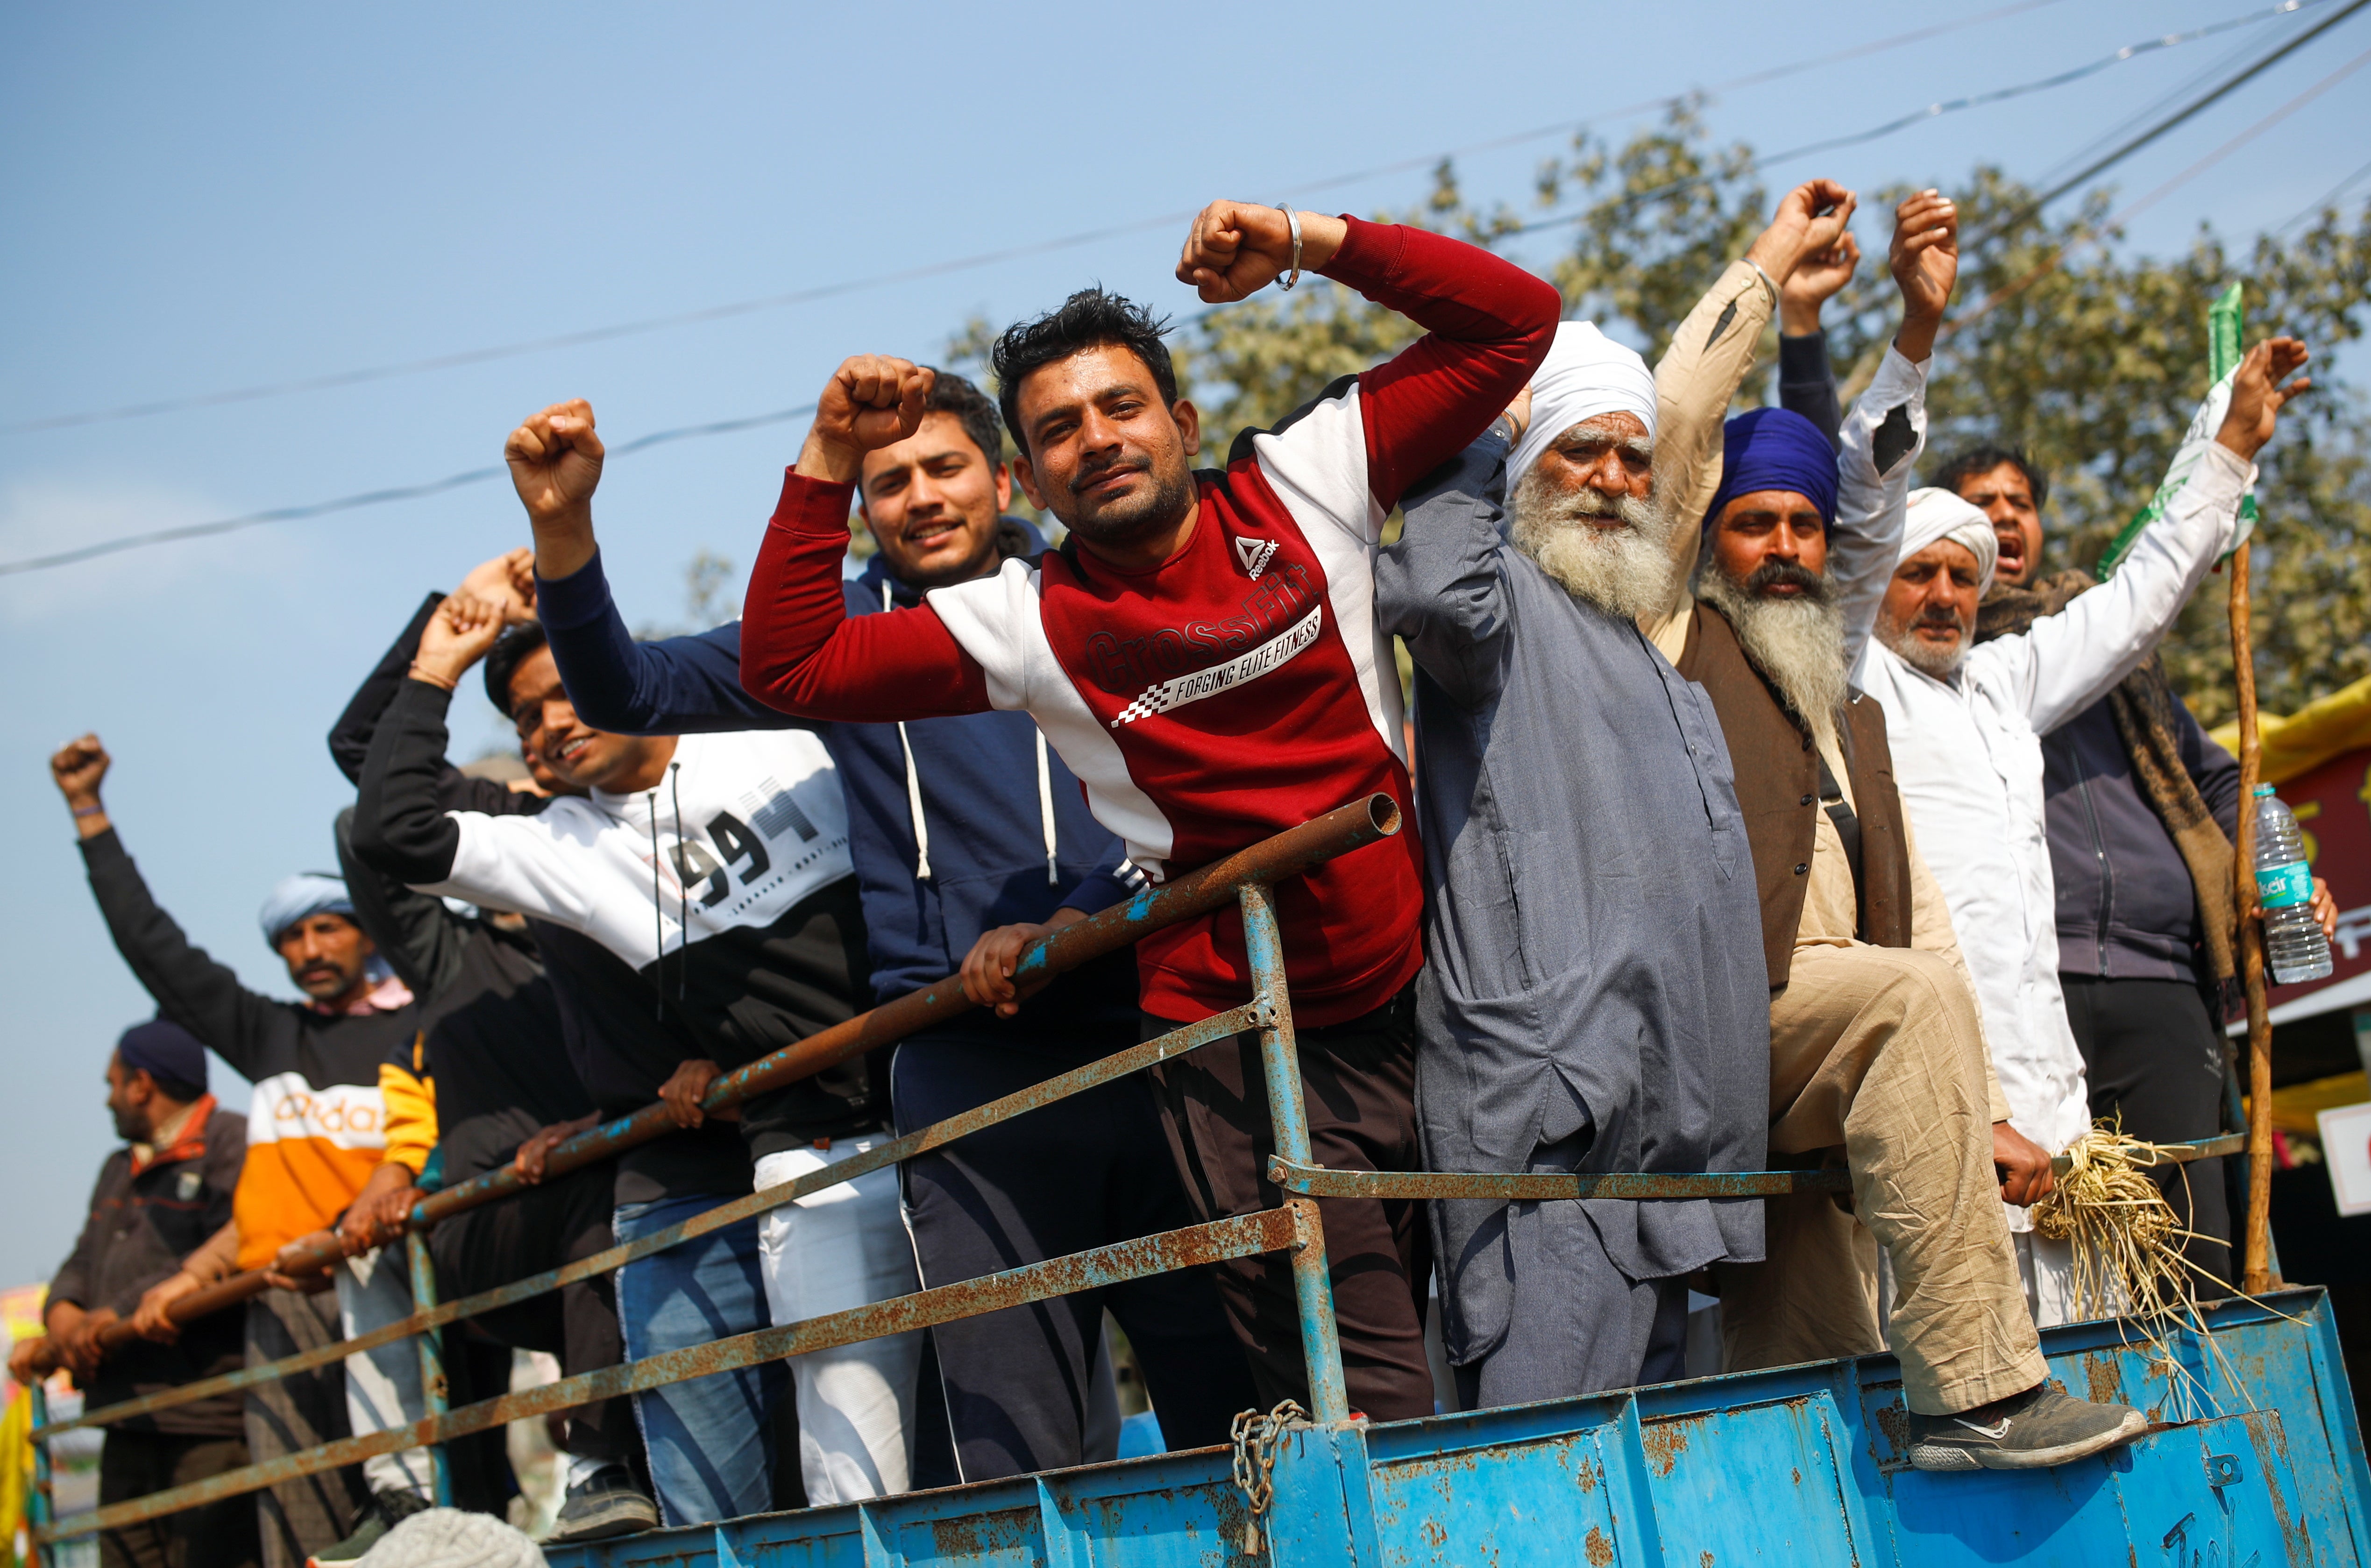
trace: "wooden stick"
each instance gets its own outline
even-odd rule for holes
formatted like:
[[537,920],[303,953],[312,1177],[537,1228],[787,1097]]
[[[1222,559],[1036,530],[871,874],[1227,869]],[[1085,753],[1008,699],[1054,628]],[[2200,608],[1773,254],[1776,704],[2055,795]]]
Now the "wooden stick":
[[2247,1006],[2249,1047],[2249,1187],[2244,1239],[2243,1290],[2258,1295],[2271,1288],[2269,1216],[2273,1162],[2271,1112],[2271,1028],[2267,1014],[2264,947],[2255,870],[2256,789],[2261,774],[2261,752],[2250,631],[2250,582],[2252,540],[2248,540],[2231,556],[2229,609],[2239,729],[2239,796],[2235,859],[2236,900],[2239,917],[2239,957]]

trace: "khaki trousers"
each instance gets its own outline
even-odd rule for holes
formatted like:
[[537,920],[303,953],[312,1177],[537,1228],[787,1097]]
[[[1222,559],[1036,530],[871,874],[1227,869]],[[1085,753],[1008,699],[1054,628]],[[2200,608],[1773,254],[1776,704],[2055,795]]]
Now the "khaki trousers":
[[2038,1385],[2046,1374],[2002,1211],[1993,1163],[1984,1051],[1974,998],[1948,962],[1926,951],[1854,945],[1798,947],[1787,986],[1772,999],[1772,1156],[1842,1147],[1853,1176],[1851,1216],[1822,1193],[1768,1202],[1765,1262],[1719,1265],[1726,1371],[1879,1352],[1876,1248],[1888,1251],[1896,1292],[1891,1327],[1909,1408],[1925,1415],[1958,1412]]

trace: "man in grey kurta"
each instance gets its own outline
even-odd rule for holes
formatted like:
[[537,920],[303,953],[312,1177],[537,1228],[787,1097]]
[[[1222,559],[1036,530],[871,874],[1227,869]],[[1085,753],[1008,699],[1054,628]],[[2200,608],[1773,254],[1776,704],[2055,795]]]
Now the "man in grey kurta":
[[[1428,1167],[1442,1170],[1707,1171],[1762,1168],[1767,1108],[1768,1004],[1754,876],[1727,751],[1709,702],[1640,634],[1633,617],[1664,584],[1668,520],[1651,501],[1652,384],[1635,355],[1569,322],[1532,389],[1541,416],[1531,434],[1569,469],[1603,473],[1504,517],[1502,497],[1513,415],[1405,502],[1405,531],[1377,566],[1376,602],[1384,628],[1406,640],[1416,666],[1417,796],[1428,870],[1427,967],[1418,980],[1417,1109]],[[1469,1409],[1678,1378],[1688,1274],[1714,1262],[1763,1256],[1758,1201],[1592,1201],[1435,1204],[1446,1347]]]

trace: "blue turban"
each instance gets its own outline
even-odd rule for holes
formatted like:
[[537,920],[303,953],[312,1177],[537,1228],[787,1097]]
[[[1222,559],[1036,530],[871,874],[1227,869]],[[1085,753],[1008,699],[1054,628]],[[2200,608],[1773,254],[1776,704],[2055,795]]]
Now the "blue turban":
[[160,1018],[133,1026],[121,1036],[116,1051],[125,1074],[145,1069],[163,1084],[204,1090],[208,1081],[208,1066],[204,1047],[194,1036],[175,1022]]
[[1711,530],[1729,503],[1739,496],[1772,490],[1801,494],[1813,503],[1826,525],[1833,525],[1838,484],[1836,450],[1827,435],[1807,417],[1785,409],[1765,407],[1731,418],[1724,426],[1724,465],[1721,479],[1703,519],[1705,529]]
[[277,949],[279,937],[293,926],[316,914],[330,913],[354,919],[354,908],[343,880],[322,872],[302,872],[286,877],[273,887],[258,916],[267,945]]

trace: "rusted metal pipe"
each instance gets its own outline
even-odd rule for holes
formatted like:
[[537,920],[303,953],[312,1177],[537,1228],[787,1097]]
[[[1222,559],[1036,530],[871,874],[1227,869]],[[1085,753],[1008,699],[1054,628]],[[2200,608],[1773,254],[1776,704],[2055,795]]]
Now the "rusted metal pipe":
[[1269,1179],[1289,1192],[1319,1197],[1418,1198],[1507,1202],[1587,1198],[1634,1200],[1757,1197],[1800,1192],[1845,1190],[1850,1186],[1850,1172],[1844,1170],[1703,1173],[1449,1172],[1387,1172],[1334,1170],[1290,1162],[1279,1155],[1270,1159]]
[[[1049,978],[1119,950],[1157,930],[1210,913],[1235,900],[1241,886],[1271,884],[1400,832],[1400,812],[1390,796],[1379,793],[1334,810],[1033,942],[1024,949],[1015,966],[1015,980]],[[719,1078],[701,1102],[708,1112],[724,1110],[961,1014],[972,1007],[954,975],[844,1021]],[[546,1181],[677,1130],[670,1112],[655,1103],[557,1144],[546,1159]],[[527,1185],[507,1166],[428,1196],[410,1215],[411,1224],[425,1225],[521,1190]],[[179,1324],[247,1300],[271,1287],[260,1271],[247,1271],[175,1302],[167,1314]],[[330,1268],[346,1256],[342,1249],[318,1246],[289,1260],[293,1273]],[[126,1321],[111,1326],[99,1336],[104,1350],[118,1350],[136,1337]]]
[[856,1177],[945,1145],[977,1131],[1265,1023],[1274,1013],[1264,995],[1248,1003],[1119,1052],[794,1179],[716,1206],[675,1226],[552,1270],[423,1311],[353,1338],[105,1407],[40,1430],[46,1435],[145,1415],[343,1360],[420,1332],[487,1313],[666,1250]]
[[1196,1266],[1301,1246],[1309,1239],[1301,1215],[1290,1206],[1171,1230],[881,1302],[676,1351],[485,1401],[445,1415],[330,1444],[84,1514],[35,1533],[42,1545],[153,1519],[386,1453],[432,1444],[605,1399]]

